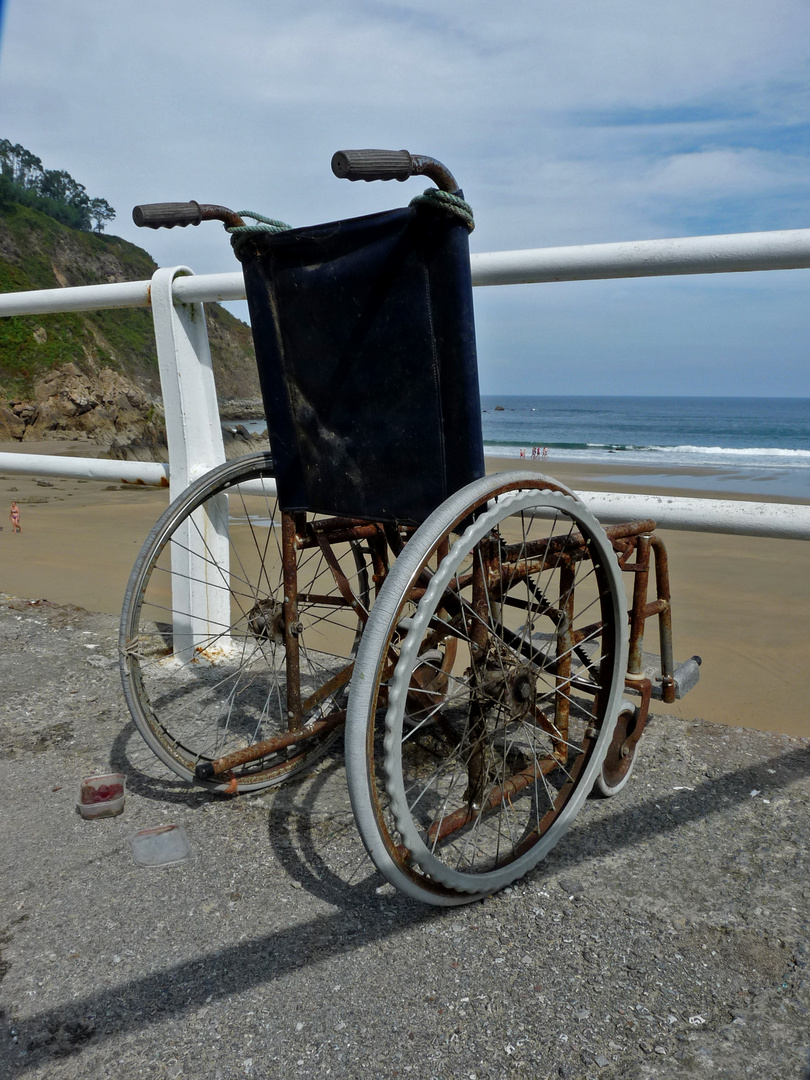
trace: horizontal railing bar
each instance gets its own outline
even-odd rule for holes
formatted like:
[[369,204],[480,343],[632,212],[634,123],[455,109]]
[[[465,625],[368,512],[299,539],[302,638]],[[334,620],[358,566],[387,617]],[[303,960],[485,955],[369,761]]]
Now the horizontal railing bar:
[[[169,463],[131,461],[10,452],[0,452],[0,473],[7,472],[23,475],[46,476],[168,487],[169,477]],[[271,478],[246,482],[238,485],[238,490],[244,494],[271,496],[276,493],[275,481]]]
[[660,527],[676,530],[787,539],[810,540],[810,505],[728,500],[722,499],[627,493],[579,491],[575,492],[602,523],[617,523],[632,519],[653,518]]
[[[810,539],[810,505],[724,500],[639,494],[578,491],[578,495],[601,522],[610,523],[653,517],[661,527],[682,530],[793,539]],[[170,467],[165,463],[138,462],[19,453],[0,453],[0,472],[167,486]],[[271,495],[275,493],[275,485],[267,479],[238,485],[243,494]]]
[[46,476],[161,486],[169,486],[169,465],[165,463],[131,461],[8,452],[1,452],[0,457],[0,473],[7,472],[24,475]]
[[125,282],[0,294],[0,316],[27,315],[77,311],[140,307],[149,306],[151,281]]
[[579,280],[797,269],[810,267],[810,229],[803,229],[627,242],[495,252],[471,256],[473,284],[480,286]]
[[[474,254],[471,259],[473,285],[479,286],[545,282],[810,268],[810,229],[806,229],[519,250]],[[150,306],[150,280],[1,294],[0,316]],[[246,299],[242,271],[224,273],[182,276],[175,279],[172,293],[178,302],[234,301]]]
[[[120,308],[149,307],[151,303],[151,280],[148,280],[0,294],[0,316],[28,315],[91,310],[108,310]],[[178,303],[244,300],[246,295],[242,271],[215,274],[176,277],[173,283],[173,296]]]
[[233,301],[244,300],[246,296],[243,275],[241,271],[189,276],[176,278],[173,284],[173,291],[176,301],[184,303],[215,301]]

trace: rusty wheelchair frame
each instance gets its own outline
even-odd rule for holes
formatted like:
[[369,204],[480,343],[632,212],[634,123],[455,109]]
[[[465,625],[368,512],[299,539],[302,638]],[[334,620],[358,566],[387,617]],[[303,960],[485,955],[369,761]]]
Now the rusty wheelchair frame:
[[[615,796],[629,780],[652,697],[671,703],[697,682],[699,660],[673,662],[669,576],[665,549],[650,519],[603,528],[570,490],[547,476],[525,470],[478,477],[447,496],[420,523],[331,513],[279,505],[274,458],[259,452],[220,466],[189,487],[161,516],[142,549],[127,587],[119,637],[125,696],[138,729],[158,758],[182,779],[223,793],[258,792],[313,766],[343,732],[351,804],[365,847],[386,880],[412,897],[437,905],[465,904],[503,887],[527,872],[557,843],[590,793]],[[425,173],[444,191],[458,193],[454,178],[436,161],[402,152],[347,151],[333,158],[333,171],[349,179],[398,179]],[[192,203],[136,207],[135,223],[167,228],[216,218],[239,230],[243,218],[226,208]],[[658,618],[660,656],[643,652],[646,620]],[[633,575],[629,614],[622,575]]]

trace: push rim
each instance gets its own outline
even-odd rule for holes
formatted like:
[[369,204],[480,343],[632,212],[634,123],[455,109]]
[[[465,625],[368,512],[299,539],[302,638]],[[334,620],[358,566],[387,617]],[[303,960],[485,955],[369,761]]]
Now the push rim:
[[[584,507],[554,483],[536,475],[518,473],[481,480],[456,496],[443,512],[437,511],[409,543],[411,559],[399,560],[379,598],[358,657],[358,670],[365,677],[375,670],[375,690],[355,679],[360,694],[350,713],[347,761],[353,804],[369,852],[384,876],[411,895],[435,904],[467,902],[502,887],[524,873],[549,851],[568,827],[595,780],[618,704],[626,647],[622,592],[615,557],[602,529]],[[534,831],[526,826],[487,862],[460,869],[453,840],[443,835],[436,850],[437,823],[451,814],[425,821],[419,815],[426,804],[450,797],[426,786],[414,803],[409,796],[420,770],[419,755],[445,756],[448,769],[459,760],[465,737],[458,707],[462,681],[456,674],[455,702],[436,703],[433,725],[409,718],[408,701],[414,699],[413,673],[426,665],[425,652],[442,645],[435,628],[449,590],[456,589],[461,563],[508,517],[524,516],[534,530],[538,513],[563,514],[570,530],[585,538],[597,591],[602,627],[597,644],[602,684],[588,692],[595,701],[590,721],[577,720],[583,732],[590,727],[594,732],[579,743],[568,781],[561,783],[553,805],[540,815],[538,793],[520,796],[525,801],[535,800]],[[477,512],[480,516],[454,544],[414,611],[406,595],[458,522]],[[516,655],[514,631],[507,624],[518,608],[509,606],[510,618],[501,621],[499,649]],[[374,713],[387,692],[383,766],[379,763],[380,719]],[[387,656],[398,641],[402,648],[390,686],[386,688]],[[362,722],[368,775],[359,779],[359,727]],[[523,667],[539,667],[530,650],[521,660]],[[459,651],[468,650],[459,663],[471,667],[469,647],[462,642]],[[455,830],[460,837],[472,831],[469,823]],[[376,657],[369,661],[374,629]],[[502,757],[506,743],[505,724],[500,742]],[[456,738],[456,750],[448,749],[447,739]],[[511,736],[512,753],[516,757],[517,739]],[[442,724],[446,746],[439,748]],[[381,619],[387,620],[385,632],[378,631]],[[585,659],[573,665],[587,671]],[[499,806],[511,806],[502,796]],[[386,791],[381,791],[380,769]]]

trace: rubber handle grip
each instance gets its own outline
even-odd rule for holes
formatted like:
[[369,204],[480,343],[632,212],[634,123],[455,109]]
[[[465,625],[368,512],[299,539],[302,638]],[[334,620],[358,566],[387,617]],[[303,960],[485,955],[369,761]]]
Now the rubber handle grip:
[[201,209],[197,201],[182,203],[163,203],[139,205],[134,207],[132,213],[133,220],[137,227],[162,228],[185,227],[189,225],[198,225],[202,219]]
[[331,164],[333,174],[339,178],[353,181],[362,180],[366,181],[389,180],[403,181],[414,175],[412,155],[407,150],[394,151],[374,149],[348,150],[336,152],[333,156]]

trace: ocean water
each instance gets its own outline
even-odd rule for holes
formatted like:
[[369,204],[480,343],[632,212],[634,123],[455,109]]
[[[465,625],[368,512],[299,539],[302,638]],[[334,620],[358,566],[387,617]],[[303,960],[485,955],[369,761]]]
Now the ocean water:
[[[810,398],[728,398],[599,396],[498,396],[482,396],[482,428],[486,455],[519,459],[522,448],[529,460],[532,446],[548,447],[548,460],[542,465],[552,476],[554,461],[602,464],[616,467],[615,483],[621,485],[621,465],[640,466],[653,471],[645,482],[697,492],[703,490],[771,496],[788,501],[795,498],[810,499]],[[249,430],[264,430],[264,422],[244,421]]]
[[[553,475],[553,461],[639,466],[654,470],[653,482],[696,490],[705,489],[773,495],[780,498],[810,498],[810,399],[768,398],[622,397],[552,396],[482,396],[482,424],[486,455],[519,458],[521,448],[529,459],[532,446],[548,447],[548,472]],[[689,475],[691,469],[709,470],[705,475]]]

